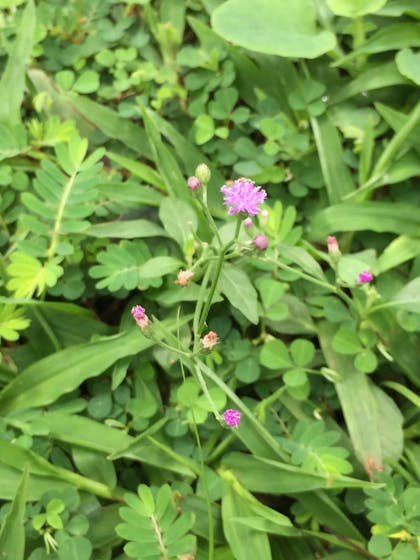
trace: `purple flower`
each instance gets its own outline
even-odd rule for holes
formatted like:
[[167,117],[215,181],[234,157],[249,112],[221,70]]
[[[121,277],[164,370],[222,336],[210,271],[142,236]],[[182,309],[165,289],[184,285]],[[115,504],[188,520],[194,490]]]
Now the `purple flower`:
[[199,179],[195,176],[190,176],[187,181],[187,185],[190,190],[194,191],[200,187],[201,185],[201,183]]
[[254,182],[249,179],[242,178],[235,181],[230,186],[226,185],[222,186],[220,190],[224,195],[224,204],[230,206],[228,213],[229,215],[242,213],[246,213],[250,216],[257,215],[260,211],[259,205],[263,203],[267,195],[266,191],[260,187],[256,187]]
[[368,283],[372,281],[373,279],[373,274],[369,271],[364,271],[358,274],[358,284],[360,285]]
[[240,422],[241,414],[239,410],[233,409],[227,409],[223,414],[223,418],[227,425],[231,427],[236,427],[238,426]]
[[266,235],[262,234],[259,234],[254,238],[253,243],[255,248],[261,251],[263,251],[268,248],[269,241]]
[[137,324],[141,329],[143,331],[146,329],[149,324],[149,319],[147,315],[146,314],[145,308],[139,305],[135,305],[131,310],[131,313],[133,317]]

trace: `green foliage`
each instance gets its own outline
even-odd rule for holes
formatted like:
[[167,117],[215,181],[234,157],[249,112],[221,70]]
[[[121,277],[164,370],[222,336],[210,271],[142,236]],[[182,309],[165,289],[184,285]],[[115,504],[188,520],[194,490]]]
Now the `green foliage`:
[[130,558],[142,559],[153,557],[171,560],[186,554],[193,554],[196,546],[194,535],[189,533],[194,523],[194,517],[191,512],[179,515],[174,502],[174,498],[169,485],[162,485],[154,496],[151,489],[145,485],[138,485],[137,496],[133,494],[125,494],[124,498],[128,507],[121,507],[119,511],[121,518],[126,522],[117,526],[116,531],[123,539],[129,541],[123,549]]
[[[389,560],[415,560],[419,553],[419,432],[420,288],[419,149],[418,59],[420,6],[418,0],[243,0],[31,1],[0,0],[0,250],[0,554],[12,560],[122,560],[127,558],[245,560],[249,558],[355,560],[368,557]],[[258,214],[229,216],[219,188],[240,177],[249,178],[268,192]],[[192,191],[186,182],[204,162],[208,180]],[[268,248],[257,251],[253,241],[258,234],[267,236]],[[374,278],[364,284],[358,276],[368,271]]]

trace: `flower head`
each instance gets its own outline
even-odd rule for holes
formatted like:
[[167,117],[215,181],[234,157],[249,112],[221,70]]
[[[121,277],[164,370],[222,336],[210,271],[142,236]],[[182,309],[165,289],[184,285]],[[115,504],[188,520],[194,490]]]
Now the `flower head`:
[[242,213],[246,213],[250,216],[257,215],[260,211],[259,205],[263,203],[267,195],[265,190],[258,186],[256,187],[254,182],[249,179],[242,178],[235,181],[230,186],[226,185],[222,186],[220,190],[224,195],[224,204],[230,206],[228,213],[229,215]]
[[201,183],[199,179],[195,176],[192,176],[188,178],[187,183],[188,188],[192,191],[194,191],[198,189],[201,185]]
[[239,410],[233,409],[227,409],[223,414],[223,418],[227,425],[231,427],[236,427],[238,426],[240,422],[241,414]]
[[219,338],[217,334],[213,331],[209,331],[201,340],[201,345],[203,349],[208,350],[212,350],[218,342]]
[[177,284],[184,287],[188,285],[190,280],[193,276],[195,274],[191,271],[187,270],[180,270],[177,276]]
[[141,329],[143,331],[148,327],[149,323],[149,319],[143,307],[139,305],[135,305],[131,310],[131,313],[133,317],[137,324]]
[[369,271],[364,271],[358,274],[358,284],[360,285],[364,284],[369,283],[373,280],[373,274]]
[[262,234],[259,234],[254,238],[253,243],[255,248],[261,251],[263,251],[268,248],[269,241],[266,235]]

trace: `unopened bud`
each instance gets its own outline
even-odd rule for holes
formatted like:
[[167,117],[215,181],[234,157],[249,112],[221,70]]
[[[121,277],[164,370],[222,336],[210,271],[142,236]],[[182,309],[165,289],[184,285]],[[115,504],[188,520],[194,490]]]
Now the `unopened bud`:
[[243,220],[243,225],[245,228],[249,228],[253,226],[253,222],[251,218],[249,217],[247,217],[247,218]]
[[177,276],[177,284],[184,287],[188,285],[190,280],[194,274],[192,271],[186,270],[180,270]]
[[262,234],[259,234],[254,238],[253,243],[255,248],[261,251],[263,251],[267,249],[269,242],[269,241],[266,235]]
[[203,183],[208,184],[211,178],[211,173],[209,167],[204,163],[200,163],[197,167],[195,171],[195,175],[201,183]]
[[201,183],[199,179],[195,176],[192,176],[188,178],[187,183],[188,188],[193,191],[197,190],[201,185]]
[[327,239],[327,244],[328,252],[331,258],[334,263],[337,263],[341,256],[341,253],[339,248],[339,244],[337,240],[334,236],[328,236]]
[[213,331],[209,331],[201,340],[201,345],[203,349],[208,350],[212,350],[218,342],[218,335]]
[[131,309],[131,313],[136,323],[140,328],[143,331],[148,327],[150,322],[145,310],[142,306],[138,305],[136,305]]

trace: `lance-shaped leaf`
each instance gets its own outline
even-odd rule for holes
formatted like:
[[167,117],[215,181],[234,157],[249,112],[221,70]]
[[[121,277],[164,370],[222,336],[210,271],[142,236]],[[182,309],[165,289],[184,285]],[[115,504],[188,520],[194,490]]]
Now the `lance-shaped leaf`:
[[336,40],[333,34],[329,31],[321,31],[316,29],[316,17],[314,5],[310,0],[293,0],[293,2],[265,0],[228,0],[212,12],[212,24],[216,32],[229,41],[248,49],[263,53],[291,57],[315,58],[334,48]]

